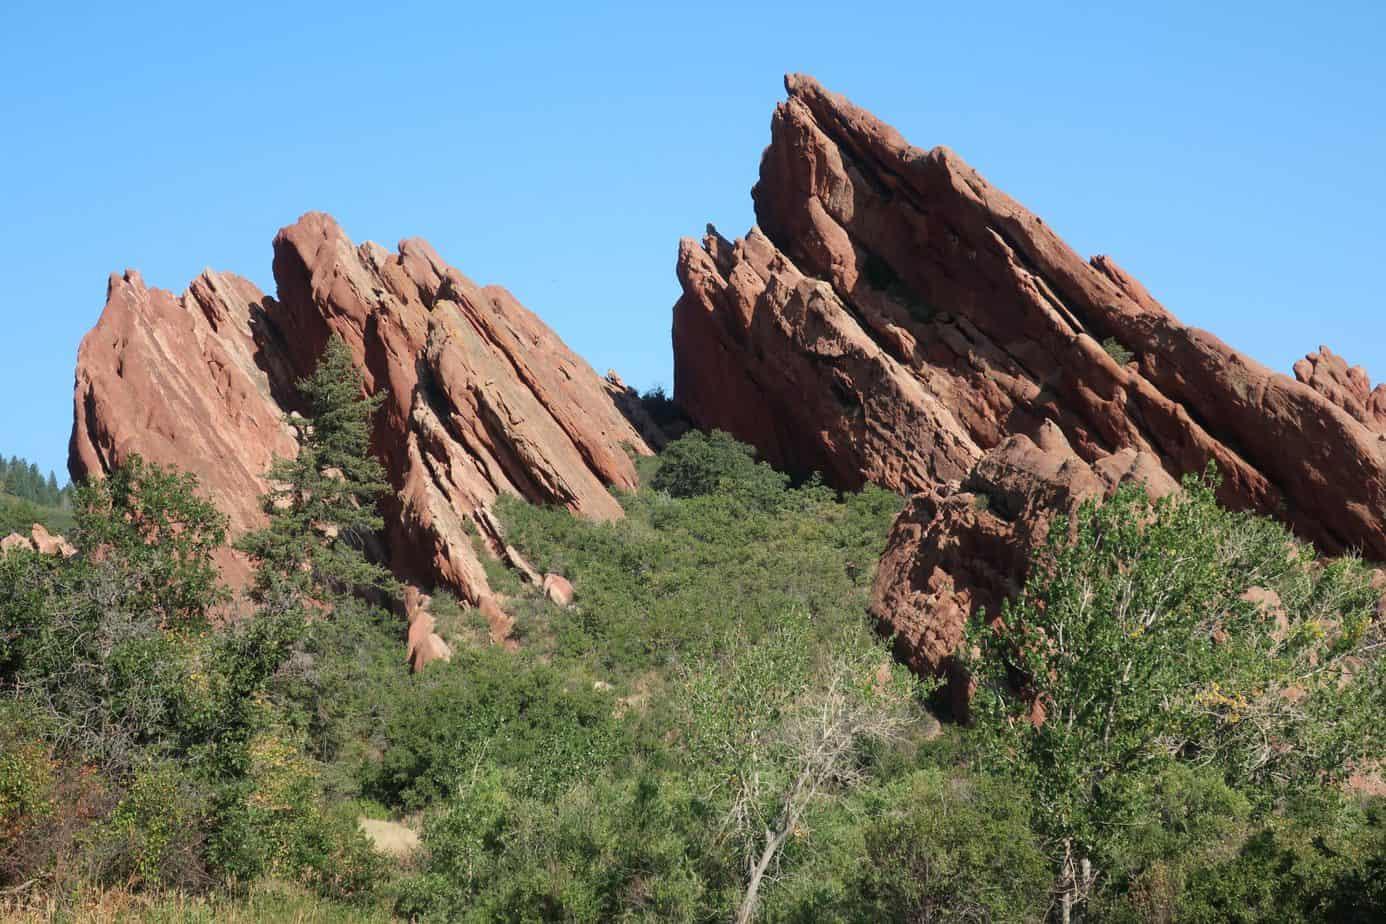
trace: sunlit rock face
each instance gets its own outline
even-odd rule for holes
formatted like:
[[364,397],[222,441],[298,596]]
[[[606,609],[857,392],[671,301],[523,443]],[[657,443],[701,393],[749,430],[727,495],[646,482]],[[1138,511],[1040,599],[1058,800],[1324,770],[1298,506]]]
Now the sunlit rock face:
[[[619,517],[622,510],[608,488],[636,488],[635,457],[651,451],[615,404],[625,389],[599,376],[504,288],[477,285],[445,262],[422,239],[405,240],[394,254],[373,243],[354,245],[330,216],[310,212],[274,238],[274,299],[240,277],[207,271],[182,296],[146,287],[136,272],[112,277],[104,312],[79,349],[70,467],[74,479],[107,472],[133,454],[198,475],[204,493],[229,516],[233,538],[264,522],[259,503],[271,459],[297,452],[287,415],[300,408],[295,382],[310,372],[333,333],[349,344],[371,392],[387,395],[374,423],[373,449],[385,465],[393,490],[382,505],[385,518],[384,554],[398,577],[429,587],[445,587],[503,624],[479,556],[515,554],[504,546],[490,508],[502,492],[602,519]],[[249,575],[248,563],[226,549],[219,556],[227,582],[242,587]]]
[[[1123,472],[1161,486],[1215,463],[1225,504],[1277,516],[1328,553],[1353,549],[1386,560],[1386,393],[1324,349],[1295,368],[1300,381],[1272,371],[1204,331],[1184,325],[1108,257],[1080,258],[1043,222],[945,148],[918,149],[870,114],[801,74],[786,77],[788,98],[776,107],[754,194],[758,225],[734,242],[709,229],[703,241],[681,241],[677,266],[683,292],[674,309],[675,398],[700,427],[727,429],[781,469],[820,472],[837,487],[854,488],[868,481],[923,497],[901,516],[876,597],[885,628],[915,637],[913,658],[922,668],[936,665],[977,594],[961,596],[946,588],[966,559],[999,592],[1016,584],[1018,560],[983,543],[974,551],[927,549],[945,541],[931,519],[946,516],[963,484],[987,477],[979,467],[1017,436],[1036,446],[1063,444],[1073,463],[1103,473]],[[909,541],[920,542],[938,603],[923,603],[905,589]],[[1018,549],[1035,530],[1021,524],[1005,528]]]

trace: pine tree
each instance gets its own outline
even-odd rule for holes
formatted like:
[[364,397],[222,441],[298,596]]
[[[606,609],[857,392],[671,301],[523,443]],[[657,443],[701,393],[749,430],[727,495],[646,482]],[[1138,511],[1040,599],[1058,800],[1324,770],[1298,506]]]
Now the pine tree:
[[262,502],[270,525],[244,537],[238,545],[260,563],[253,592],[259,602],[287,604],[304,596],[323,599],[365,588],[393,592],[395,584],[387,569],[368,560],[364,550],[369,538],[384,526],[375,505],[388,488],[383,467],[370,453],[370,421],[385,395],[365,396],[365,385],[348,346],[334,335],[313,373],[297,384],[308,409],[305,417],[290,419],[299,436],[299,451],[295,459],[276,458],[270,470],[271,488]]

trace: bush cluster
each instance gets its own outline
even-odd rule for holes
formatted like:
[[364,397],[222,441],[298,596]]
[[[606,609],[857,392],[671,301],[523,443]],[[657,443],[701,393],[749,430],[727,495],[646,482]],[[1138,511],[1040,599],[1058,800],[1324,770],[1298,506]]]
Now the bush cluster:
[[[413,675],[404,667],[399,616],[374,602],[394,586],[365,553],[380,484],[363,425],[374,408],[338,344],[305,391],[315,414],[299,430],[309,450],[276,466],[269,527],[242,543],[261,569],[250,598],[233,610],[211,563],[225,525],[187,477],[136,461],[75,495],[75,559],[16,553],[0,558],[0,889],[24,889],[78,909],[83,888],[119,888],[155,909],[210,909],[217,918],[599,921],[951,922],[1379,920],[1386,912],[1386,806],[1339,786],[1342,776],[1382,758],[1383,642],[1368,571],[1350,557],[1325,563],[1272,522],[1220,509],[1208,480],[1154,505],[1136,488],[1086,507],[1039,552],[1028,583],[1004,611],[978,619],[960,656],[976,680],[973,726],[941,725],[927,712],[932,685],[903,674],[867,619],[868,588],[900,499],[876,488],[840,495],[813,479],[796,485],[725,434],[689,434],[642,464],[642,489],[620,497],[625,518],[597,523],[507,497],[496,506],[506,539],[539,568],[568,576],[578,596],[562,608],[493,562],[493,583],[517,622],[520,651],[488,647],[469,610],[437,594],[435,609],[455,656]],[[357,828],[361,816],[403,819],[422,834],[422,850],[401,861],[378,855]]]

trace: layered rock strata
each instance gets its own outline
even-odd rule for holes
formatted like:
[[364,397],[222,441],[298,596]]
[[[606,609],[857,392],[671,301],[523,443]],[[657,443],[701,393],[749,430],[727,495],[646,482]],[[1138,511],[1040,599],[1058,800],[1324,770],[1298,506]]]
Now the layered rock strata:
[[[818,472],[843,489],[871,481],[919,498],[902,517],[920,543],[915,551],[897,534],[885,571],[901,580],[911,554],[936,587],[965,580],[968,569],[995,572],[984,584],[999,589],[1015,586],[1021,562],[979,535],[977,550],[956,548],[942,561],[925,531],[944,534],[958,485],[987,479],[984,460],[1019,436],[1039,446],[1061,438],[1077,462],[1090,467],[1121,466],[1134,452],[1142,470],[1159,481],[1217,465],[1225,504],[1278,516],[1329,554],[1351,549],[1386,560],[1386,433],[1382,432],[1383,391],[1323,349],[1295,369],[1301,381],[1274,372],[1208,333],[1182,324],[1108,257],[1080,258],[1043,222],[945,148],[918,149],[881,121],[804,75],[786,77],[788,99],[777,106],[753,195],[758,223],[742,240],[730,241],[710,229],[702,242],[681,241],[677,268],[683,291],[674,309],[675,398],[700,427],[727,429],[781,469]],[[877,607],[888,627],[914,639],[913,662],[934,667],[958,624],[953,590],[934,590],[935,603],[909,597],[917,583],[878,582]]]
[[[398,577],[428,587],[445,587],[486,612],[494,633],[504,634],[510,622],[492,597],[480,556],[493,554],[527,568],[503,540],[490,508],[503,492],[605,520],[622,514],[609,488],[634,489],[637,479],[633,458],[651,451],[615,404],[625,390],[599,376],[504,288],[477,285],[445,262],[421,239],[406,240],[394,254],[373,243],[354,246],[331,217],[311,212],[275,236],[273,262],[277,299],[234,275],[205,271],[182,296],[146,287],[136,272],[112,277],[104,312],[80,347],[69,467],[74,479],[107,472],[133,454],[198,475],[204,493],[228,515],[233,537],[264,522],[259,504],[271,458],[297,452],[287,415],[301,409],[295,383],[311,371],[331,335],[348,343],[371,391],[387,395],[374,423],[373,448],[386,468],[393,490],[385,500],[384,556]],[[423,607],[416,598],[410,607],[411,649],[426,659],[444,654],[418,616]],[[228,549],[220,556],[225,576],[232,585],[244,585],[249,565]]]

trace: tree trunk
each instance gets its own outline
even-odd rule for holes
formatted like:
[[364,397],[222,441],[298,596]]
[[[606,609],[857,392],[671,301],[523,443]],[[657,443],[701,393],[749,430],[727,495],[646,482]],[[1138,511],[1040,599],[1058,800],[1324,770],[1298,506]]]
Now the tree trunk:
[[775,832],[767,831],[767,840],[761,855],[752,870],[744,896],[735,918],[735,924],[749,924],[753,917],[758,897],[758,892],[765,874],[778,851],[794,827],[792,819]]

